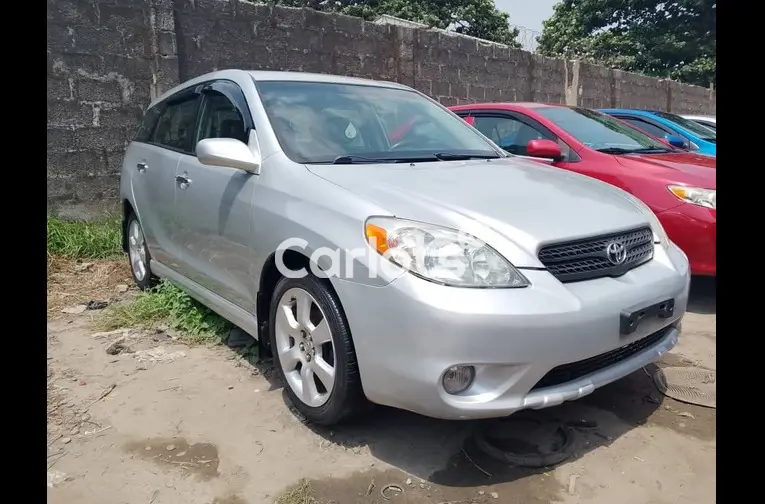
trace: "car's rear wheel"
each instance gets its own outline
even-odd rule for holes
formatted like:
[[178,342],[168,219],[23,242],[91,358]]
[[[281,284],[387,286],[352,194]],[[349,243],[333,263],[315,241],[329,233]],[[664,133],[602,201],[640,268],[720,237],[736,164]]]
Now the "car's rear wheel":
[[131,214],[128,220],[126,228],[127,235],[128,253],[133,279],[136,285],[142,290],[146,290],[154,286],[157,278],[153,276],[150,266],[151,255],[146,245],[144,234],[140,222],[135,214]]
[[276,368],[285,386],[286,393],[295,407],[308,421],[323,425],[335,424],[363,410],[367,403],[362,391],[354,347],[349,328],[337,296],[325,282],[313,276],[298,279],[284,278],[277,283],[272,299],[270,313],[270,340]]

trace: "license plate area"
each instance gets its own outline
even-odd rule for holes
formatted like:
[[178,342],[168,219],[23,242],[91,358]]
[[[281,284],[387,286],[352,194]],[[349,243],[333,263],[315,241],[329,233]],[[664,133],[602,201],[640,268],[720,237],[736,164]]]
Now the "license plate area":
[[674,313],[675,304],[675,300],[671,298],[649,306],[640,308],[632,308],[621,312],[620,319],[620,333],[623,335],[628,335],[636,331],[640,323],[647,319],[654,318],[666,319],[672,317]]

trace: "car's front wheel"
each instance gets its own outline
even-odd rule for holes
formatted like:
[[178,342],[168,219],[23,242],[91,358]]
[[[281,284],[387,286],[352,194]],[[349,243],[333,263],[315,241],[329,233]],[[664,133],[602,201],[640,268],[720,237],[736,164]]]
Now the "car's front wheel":
[[325,281],[310,275],[304,278],[284,278],[278,282],[272,298],[270,314],[270,339],[276,367],[290,400],[298,411],[309,421],[321,425],[335,424],[363,410],[367,403],[362,390],[355,351],[349,328],[337,296]]
[[128,219],[126,228],[127,236],[128,254],[130,262],[133,279],[136,285],[142,290],[146,290],[152,287],[156,283],[156,279],[151,272],[150,263],[151,256],[147,247],[142,227],[136,215],[133,212]]

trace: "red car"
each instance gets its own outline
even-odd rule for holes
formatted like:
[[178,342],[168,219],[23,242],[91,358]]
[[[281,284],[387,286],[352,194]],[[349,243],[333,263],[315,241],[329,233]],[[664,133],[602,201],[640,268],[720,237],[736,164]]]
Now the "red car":
[[646,203],[658,217],[668,235],[687,255],[694,275],[716,276],[716,158],[674,149],[665,143],[619,120],[592,110],[566,106],[535,103],[490,103],[456,106],[451,109],[509,153],[517,155],[538,158],[554,166],[593,177],[621,188]]

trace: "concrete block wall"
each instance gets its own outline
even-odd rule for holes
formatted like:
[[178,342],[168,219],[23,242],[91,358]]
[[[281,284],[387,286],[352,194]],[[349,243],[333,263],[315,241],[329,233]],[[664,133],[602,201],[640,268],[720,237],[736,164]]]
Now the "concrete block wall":
[[370,23],[357,18],[325,14],[306,9],[278,8],[237,0],[47,0],[48,208],[116,202],[121,157],[151,99],[180,82],[216,69],[233,68],[287,70],[338,74],[397,81],[412,86],[447,105],[485,101],[538,101],[594,107],[618,106],[670,110],[676,112],[716,113],[715,91],[577,62],[547,58],[468,37],[449,35],[439,31]]

